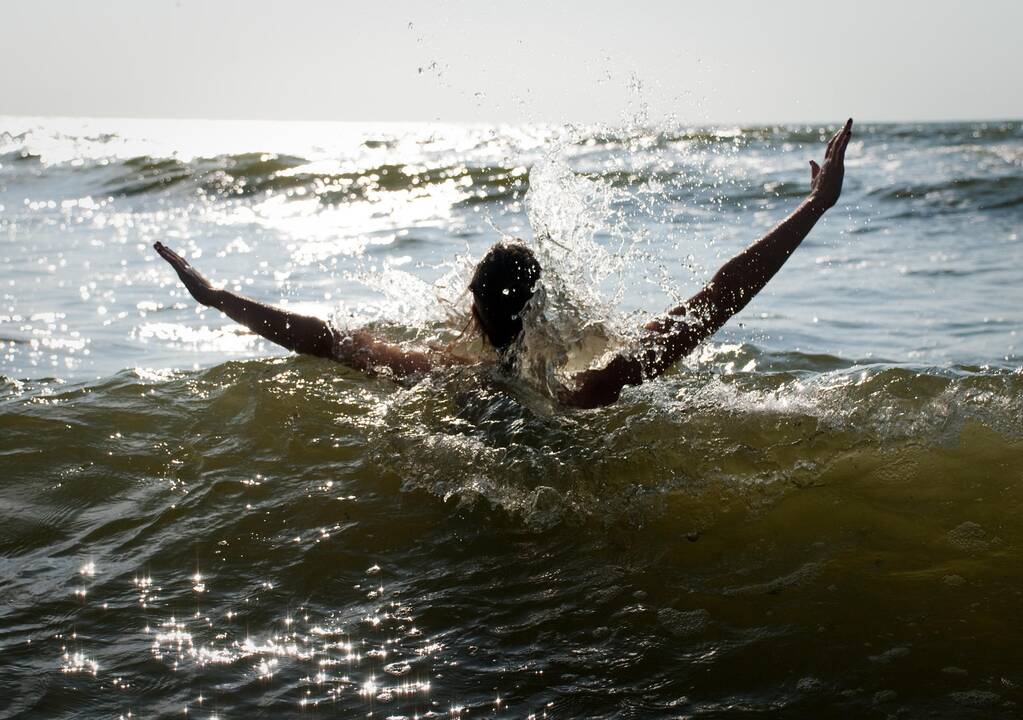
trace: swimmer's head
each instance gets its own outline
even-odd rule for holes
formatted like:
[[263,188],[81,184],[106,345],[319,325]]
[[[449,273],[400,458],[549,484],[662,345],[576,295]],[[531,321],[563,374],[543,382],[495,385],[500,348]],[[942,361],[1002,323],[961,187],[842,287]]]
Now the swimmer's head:
[[521,314],[533,294],[541,273],[541,267],[530,249],[520,242],[495,244],[477,265],[469,286],[473,296],[472,314],[482,333],[493,347],[499,351],[507,349],[520,335],[523,326]]

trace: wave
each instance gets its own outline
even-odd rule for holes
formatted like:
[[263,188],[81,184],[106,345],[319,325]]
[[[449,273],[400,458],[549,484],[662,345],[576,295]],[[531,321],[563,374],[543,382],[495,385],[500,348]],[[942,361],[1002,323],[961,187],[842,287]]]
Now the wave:
[[[536,160],[535,153],[513,151],[505,138],[483,134],[476,137],[464,129],[467,150],[457,152],[465,161],[456,160],[446,145],[441,156],[419,146],[434,137],[421,128],[418,135],[373,134],[334,156],[312,147],[308,153],[246,152],[181,159],[174,151],[117,158],[116,153],[140,146],[115,134],[36,138],[32,131],[0,133],[0,168],[9,189],[22,180],[34,188],[52,175],[51,193],[70,197],[173,197],[175,193],[214,200],[241,200],[277,196],[318,200],[328,206],[371,200],[387,192],[427,193],[450,187],[450,203],[466,205],[515,202],[528,191],[528,168],[507,163],[507,157],[521,157],[526,165]],[[539,147],[559,146],[579,161],[577,171],[612,187],[651,188],[670,200],[735,203],[801,196],[806,190],[805,177],[770,174],[767,182],[749,185],[738,167],[724,177],[706,158],[733,152],[736,146],[752,146],[757,152],[792,145],[817,145],[828,137],[831,127],[808,125],[660,128],[575,127],[557,142],[548,128]],[[975,153],[996,153],[987,161],[1005,163],[1004,150],[985,149],[983,145],[1023,140],[1023,122],[864,125],[859,129],[870,147],[906,141],[928,148],[958,147],[967,157],[951,177],[937,181],[909,181],[895,187],[866,188],[867,195],[885,202],[916,202],[940,212],[1012,209],[1023,204],[1023,177],[1009,161],[1009,174],[975,178]],[[635,160],[637,167],[616,163],[604,164],[608,156],[621,159],[624,153]],[[409,139],[418,148],[409,155],[401,144]],[[393,162],[394,155],[406,155],[407,162]],[[53,162],[46,159],[55,146],[54,157],[65,159]]]
[[1005,175],[993,177],[964,177],[928,183],[905,184],[887,188],[878,188],[867,194],[882,201],[903,203],[907,201],[926,207],[929,214],[941,209],[947,212],[966,211],[984,211],[1008,209],[1023,205],[1023,175]]
[[[1023,462],[1023,375],[1018,370],[861,365],[830,356],[773,355],[746,346],[719,350],[712,365],[681,370],[667,379],[632,390],[614,407],[581,413],[561,410],[484,371],[456,371],[410,387],[365,378],[338,365],[302,358],[227,363],[205,371],[159,375],[128,371],[101,383],[63,387],[50,382],[0,383],[0,417],[7,455],[47,454],[72,426],[79,453],[101,453],[115,446],[145,467],[161,464],[165,438],[194,436],[216,446],[217,464],[247,465],[255,455],[294,467],[322,467],[348,456],[353,448],[369,455],[376,470],[399,481],[406,490],[421,490],[465,504],[484,502],[541,527],[566,522],[616,522],[622,517],[655,519],[669,495],[694,503],[711,523],[715,517],[711,500],[723,492],[759,502],[799,488],[894,472],[906,483],[927,483],[932,494],[976,467],[1013,467]],[[763,366],[767,371],[732,372],[738,363]]]
[[[819,123],[815,124],[753,125],[747,126],[691,127],[665,130],[657,127],[579,129],[577,142],[582,145],[654,148],[680,144],[712,145],[721,144],[813,144],[826,141],[840,125]],[[969,123],[887,123],[861,124],[857,126],[857,134],[869,137],[871,142],[884,141],[908,141],[924,144],[973,144],[989,142],[1000,142],[1023,139],[1023,121],[990,121]]]
[[[121,197],[158,196],[176,192],[222,200],[283,196],[289,198],[314,198],[329,206],[369,200],[387,192],[428,193],[445,186],[455,190],[455,204],[504,203],[522,199],[529,188],[528,168],[522,166],[450,164],[429,166],[389,163],[345,171],[321,171],[305,158],[267,153],[248,153],[184,161],[179,159],[142,156],[107,164],[99,163],[74,169],[85,176],[70,190],[77,198],[83,190],[96,197]],[[615,189],[654,188],[666,197],[680,199],[724,199],[736,203],[760,199],[798,197],[807,193],[805,182],[773,179],[750,186],[718,182],[707,185],[700,176],[650,168],[627,170],[581,171],[576,174]]]
[[463,202],[482,201],[504,201],[524,193],[527,185],[526,172],[523,168],[496,166],[443,165],[432,167],[386,164],[349,171],[325,172],[307,169],[311,164],[303,158],[265,153],[242,154],[199,159],[188,163],[172,158],[135,157],[102,171],[109,177],[101,183],[101,194],[117,197],[131,197],[180,189],[211,198],[248,198],[281,194],[287,197],[315,197],[328,206],[367,200],[380,192],[422,192],[448,183],[458,189]]
[[[471,697],[480,714],[494,712],[493,655],[478,650],[493,643],[530,677],[556,674],[566,688],[557,708],[567,716],[613,717],[604,700],[609,677],[648,714],[674,714],[686,687],[668,685],[695,657],[712,682],[685,708],[716,716],[735,708],[735,671],[762,662],[766,643],[789,652],[782,672],[745,692],[744,707],[790,714],[840,706],[856,717],[876,712],[878,668],[913,672],[916,657],[934,680],[897,686],[901,703],[959,717],[980,697],[985,711],[1010,692],[998,681],[1015,662],[1014,648],[963,659],[961,638],[1002,632],[1016,617],[1018,521],[1023,459],[1020,423],[1023,373],[1006,369],[869,365],[830,355],[773,354],[745,345],[715,347],[705,361],[626,394],[617,406],[569,413],[534,400],[484,372],[443,373],[406,388],[309,357],[227,363],[198,372],[130,371],[90,384],[0,381],[0,456],[6,460],[0,553],[7,559],[7,646],[22,671],[102,691],[113,678],[134,677],[149,707],[180,714],[181,697],[198,686],[227,688],[216,702],[258,714],[271,704],[286,712],[309,697],[310,678],[341,665],[345,678],[326,675],[319,700],[331,711],[403,714]],[[994,692],[933,694],[932,684],[968,673]],[[420,677],[430,678],[429,699],[406,705],[365,687],[396,695]],[[550,681],[542,677],[513,696],[549,709]],[[958,627],[952,636],[905,622],[924,610],[933,627]],[[25,713],[57,702],[48,690],[18,707]],[[632,666],[633,676],[616,675],[629,653],[654,659]],[[452,679],[455,657],[465,672]],[[584,707],[574,697],[601,699]]]
[[[256,198],[282,194],[290,198],[316,198],[327,206],[370,200],[382,194],[394,192],[427,193],[446,185],[457,190],[455,204],[504,203],[521,199],[530,188],[526,168],[495,165],[473,166],[456,164],[427,167],[387,164],[345,172],[320,172],[302,169],[309,164],[301,158],[255,153],[184,162],[173,159],[133,158],[118,166],[102,186],[104,195],[127,197],[164,192],[179,188],[213,199]],[[868,190],[866,195],[888,203],[913,203],[923,205],[929,211],[951,212],[1005,210],[1023,206],[1023,175],[1006,175],[995,177],[962,177],[930,183],[912,183]],[[773,179],[750,186],[729,183],[706,186],[701,178],[664,171],[634,170],[628,171],[584,172],[579,174],[618,189],[654,187],[666,197],[682,200],[722,200],[730,205],[774,198],[798,198],[806,194],[805,182]]]

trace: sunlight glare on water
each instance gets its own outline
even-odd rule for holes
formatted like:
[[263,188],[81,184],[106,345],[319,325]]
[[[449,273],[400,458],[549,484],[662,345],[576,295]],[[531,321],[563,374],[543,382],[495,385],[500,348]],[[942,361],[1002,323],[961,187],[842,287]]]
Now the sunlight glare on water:
[[[2,119],[0,149],[0,581],[5,589],[0,714],[25,717],[278,715],[413,717],[720,717],[735,709],[816,717],[837,708],[853,716],[1011,716],[1022,699],[1017,635],[1023,407],[1019,346],[1023,132],[1018,123],[863,125],[851,146],[844,199],[815,229],[763,294],[674,372],[595,412],[568,411],[551,403],[542,390],[629,342],[645,319],[683,300],[802,199],[828,126],[645,127],[642,112],[626,127]],[[476,366],[437,372],[417,383],[396,383],[317,359],[291,357],[191,299],[150,247],[157,239],[180,251],[218,285],[391,339],[487,356],[466,326],[472,265],[494,242],[520,237],[536,251],[546,271],[524,340],[522,378]]]

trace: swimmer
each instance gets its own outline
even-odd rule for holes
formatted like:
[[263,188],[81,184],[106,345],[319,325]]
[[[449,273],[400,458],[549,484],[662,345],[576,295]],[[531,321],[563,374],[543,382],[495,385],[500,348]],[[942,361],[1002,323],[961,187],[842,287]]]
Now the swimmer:
[[[583,371],[558,392],[558,400],[567,406],[591,408],[613,404],[626,386],[637,385],[660,376],[723,326],[729,318],[743,309],[777,272],[827,210],[837,204],[843,185],[845,152],[852,134],[852,118],[827,143],[823,164],[811,161],[810,193],[792,213],[761,238],[723,265],[709,282],[689,300],[645,325],[636,346],[615,356],[605,367]],[[268,340],[295,352],[328,358],[368,373],[386,367],[396,378],[417,376],[436,368],[466,362],[445,352],[412,350],[378,340],[363,330],[341,334],[322,319],[298,314],[251,300],[228,290],[215,288],[194,268],[176,252],[157,241],[153,248],[171,265],[196,302],[218,310]],[[527,246],[519,242],[495,244],[477,265],[468,288],[472,294],[471,318],[481,335],[506,361],[512,357],[523,328],[522,318],[543,270]]]

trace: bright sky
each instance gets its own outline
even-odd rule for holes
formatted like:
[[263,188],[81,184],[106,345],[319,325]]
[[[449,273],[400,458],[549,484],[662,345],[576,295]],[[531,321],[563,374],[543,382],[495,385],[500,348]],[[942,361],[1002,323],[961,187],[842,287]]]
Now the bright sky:
[[1023,2],[928,0],[688,2],[623,1],[419,2],[312,0],[81,0],[4,3],[4,38],[0,46],[0,114],[24,115],[339,120],[547,121],[619,121],[646,110],[653,122],[671,113],[684,122],[836,121],[850,115],[862,120],[918,120],[1022,117]]

